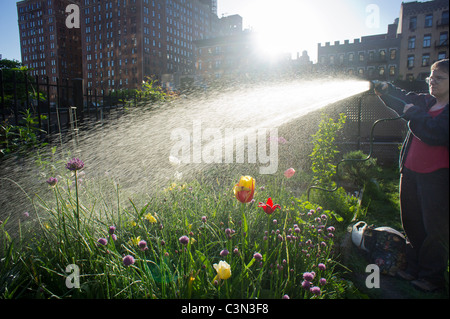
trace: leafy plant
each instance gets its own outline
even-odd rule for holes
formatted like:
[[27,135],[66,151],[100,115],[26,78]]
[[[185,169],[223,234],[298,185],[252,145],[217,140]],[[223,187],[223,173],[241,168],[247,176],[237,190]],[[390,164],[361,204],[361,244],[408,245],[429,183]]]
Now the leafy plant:
[[377,161],[376,158],[370,157],[370,158],[360,150],[348,152],[344,155],[344,159],[349,161],[343,162],[342,167],[341,173],[340,177],[344,180],[350,181],[352,184],[362,190],[368,182],[380,173],[380,169],[377,165]]
[[[38,121],[38,117],[34,115],[30,109],[28,109],[21,113],[22,117],[19,125],[12,125],[4,123],[0,124],[0,153],[2,156],[15,152],[24,153],[34,148],[47,145],[47,143],[42,142],[37,134],[46,132],[37,127]],[[45,120],[47,117],[42,115],[40,119]]]
[[333,187],[333,178],[336,174],[336,167],[335,163],[339,152],[338,148],[335,142],[338,131],[342,129],[346,120],[346,114],[341,113],[339,118],[336,122],[331,118],[324,114],[322,114],[322,119],[319,125],[319,130],[311,137],[313,138],[312,142],[314,146],[312,152],[309,156],[312,161],[311,169],[317,184],[326,187]]

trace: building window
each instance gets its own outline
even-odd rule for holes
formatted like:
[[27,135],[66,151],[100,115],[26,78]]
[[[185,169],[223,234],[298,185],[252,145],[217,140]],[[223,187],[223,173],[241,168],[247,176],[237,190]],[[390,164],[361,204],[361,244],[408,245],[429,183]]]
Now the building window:
[[410,17],[409,26],[409,30],[413,31],[417,29],[417,17]]
[[422,59],[422,66],[425,67],[430,66],[430,55],[428,54],[423,54]]
[[428,27],[432,27],[433,21],[433,16],[432,14],[428,14],[427,16],[426,14],[425,21],[425,25],[426,29]]
[[354,58],[354,53],[349,53],[349,60],[348,58],[349,62],[353,62]]
[[443,11],[442,13],[441,20],[439,24],[440,25],[448,25],[449,23],[449,11]]
[[440,34],[439,41],[439,46],[442,46],[447,45],[448,47],[448,32],[443,32]]
[[329,63],[330,65],[334,65],[335,61],[334,57],[335,59],[334,55],[330,55],[332,56],[329,56]]
[[386,51],[384,50],[380,50],[379,54],[380,56],[380,60],[384,61],[385,59],[386,61]]
[[385,72],[385,68],[386,67],[383,66],[379,67],[379,74],[380,76],[384,76]]
[[408,49],[415,49],[415,47],[416,37],[414,36],[410,37],[409,36],[408,43]]
[[391,76],[395,76],[396,71],[396,67],[394,66],[390,66],[389,69],[389,75]]
[[391,60],[395,60],[396,58],[396,51],[398,50],[394,49],[391,49],[390,52],[390,58]]
[[428,48],[431,47],[431,35],[428,34],[424,36],[423,45],[424,48]]
[[359,55],[359,61],[362,62],[364,61],[364,56],[365,58],[364,53],[365,52],[360,52]]
[[414,67],[414,63],[415,57],[413,55],[409,55],[411,56],[408,56],[407,62],[407,66],[408,68],[412,68]]

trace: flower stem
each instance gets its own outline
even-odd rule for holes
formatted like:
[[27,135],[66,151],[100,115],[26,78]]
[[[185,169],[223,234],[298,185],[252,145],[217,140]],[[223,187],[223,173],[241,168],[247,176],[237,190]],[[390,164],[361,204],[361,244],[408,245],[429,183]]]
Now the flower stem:
[[75,180],[76,198],[76,212],[77,228],[78,232],[80,229],[79,210],[79,204],[78,187],[78,183],[77,172],[75,169]]

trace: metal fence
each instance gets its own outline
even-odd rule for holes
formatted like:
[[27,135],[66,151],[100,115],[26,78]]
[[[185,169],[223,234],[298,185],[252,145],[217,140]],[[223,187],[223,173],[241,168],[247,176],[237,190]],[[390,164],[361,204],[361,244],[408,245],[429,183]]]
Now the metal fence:
[[50,77],[29,76],[25,71],[5,70],[0,70],[0,122],[9,125],[23,125],[23,118],[27,111],[31,112],[36,122],[36,126],[46,137],[73,129],[81,123],[95,122],[108,116],[112,110],[119,110],[129,103],[135,103],[141,98],[136,92],[128,91],[114,92],[89,88],[84,90],[82,79],[61,79],[56,78],[56,82],[50,82]]

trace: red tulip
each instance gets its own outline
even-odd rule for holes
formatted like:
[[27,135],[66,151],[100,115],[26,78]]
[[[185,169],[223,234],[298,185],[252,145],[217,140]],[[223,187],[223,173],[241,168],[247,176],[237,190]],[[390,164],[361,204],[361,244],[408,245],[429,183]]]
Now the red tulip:
[[255,181],[252,177],[248,176],[242,176],[240,179],[239,183],[235,185],[233,189],[235,196],[239,201],[243,203],[247,203],[251,201],[253,198],[255,190]]
[[261,201],[258,205],[258,207],[262,207],[265,212],[270,215],[271,214],[278,208],[282,208],[281,207],[279,204],[275,204],[274,206],[272,199],[269,197],[267,201],[267,203],[262,203]]

